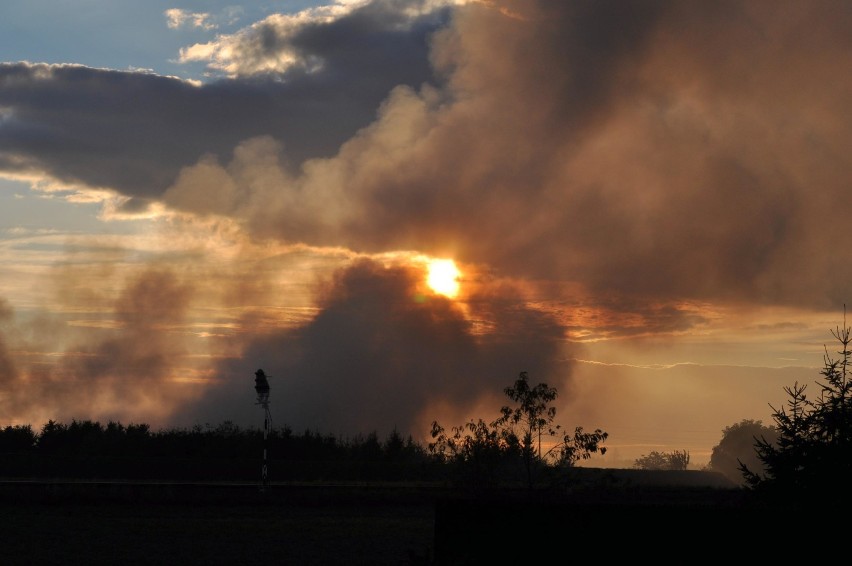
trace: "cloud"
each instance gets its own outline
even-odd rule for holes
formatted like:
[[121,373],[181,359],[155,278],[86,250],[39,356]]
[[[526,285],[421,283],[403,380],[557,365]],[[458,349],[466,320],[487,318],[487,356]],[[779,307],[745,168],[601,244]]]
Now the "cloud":
[[191,12],[187,10],[175,8],[165,10],[164,15],[167,21],[167,27],[170,29],[178,29],[184,27],[198,28],[206,30],[216,29],[218,25],[212,21],[211,14],[207,13]]
[[[16,322],[13,334],[19,368],[11,367],[8,356],[0,355],[0,372],[2,376],[0,406],[7,418],[35,418],[69,420],[76,418],[89,418],[140,421],[161,421],[195,393],[181,379],[181,368],[191,367],[186,358],[189,353],[187,338],[180,330],[185,321],[193,290],[187,283],[178,281],[172,272],[149,268],[130,278],[109,308],[113,319],[93,318],[91,326],[71,325],[59,315],[40,314],[29,320]],[[61,292],[82,313],[105,302],[108,297],[98,296],[99,289],[91,285],[87,296],[80,270],[68,268]]]
[[[5,332],[0,332],[0,387],[6,389],[8,382],[16,381],[17,371],[13,359],[8,351],[8,347],[6,341]],[[12,318],[13,312],[7,300],[0,297],[0,330],[6,331],[5,327],[10,319]]]
[[[617,337],[666,337],[711,325],[715,316],[767,304],[832,309],[848,300],[852,266],[844,261],[845,224],[840,212],[852,206],[849,113],[852,98],[851,11],[837,2],[561,2],[500,0],[437,9],[433,3],[371,2],[333,12],[274,16],[196,48],[191,58],[209,62],[211,71],[230,76],[200,86],[149,74],[24,63],[0,65],[0,169],[7,175],[45,175],[62,183],[115,192],[126,212],[162,205],[183,216],[237,230],[257,264],[233,258],[211,270],[190,262],[198,276],[184,296],[184,281],[158,280],[157,289],[179,302],[223,285],[217,300],[235,331],[211,330],[211,348],[229,359],[212,363],[216,384],[186,417],[252,422],[252,375],[261,366],[273,376],[273,413],[278,421],[336,432],[393,426],[414,429],[441,415],[480,416],[474,409],[495,400],[520,370],[571,390],[564,338],[593,341]],[[383,258],[398,253],[451,257],[477,270],[476,289],[460,303],[437,299],[412,301],[420,276],[410,267],[359,262],[339,273],[306,308],[304,288],[298,296],[304,310],[289,320],[277,310],[293,290],[276,283],[291,276],[303,282],[359,255]],[[149,359],[135,349],[144,324],[115,314],[109,339],[92,329],[73,367],[105,376],[118,369],[96,365],[111,350],[130,362]],[[303,250],[315,263],[261,256],[265,246]],[[151,345],[166,359],[179,359],[181,341]],[[144,290],[128,283],[129,297]],[[155,363],[156,375],[171,373]]]
[[[444,85],[400,86],[389,93],[375,121],[343,144],[335,156],[306,161],[299,175],[273,183],[249,184],[229,173],[220,186],[242,197],[228,212],[258,234],[317,245],[344,244],[364,253],[408,248],[490,265],[502,273],[545,280],[575,280],[596,293],[633,295],[635,300],[680,299],[815,305],[823,308],[840,303],[847,294],[852,269],[827,252],[844,240],[841,223],[824,223],[826,209],[850,206],[850,159],[840,149],[851,144],[845,109],[850,103],[849,11],[832,2],[786,3],[767,11],[762,3],[741,3],[599,2],[594,3],[494,2],[456,8],[449,25],[432,38],[431,60]],[[221,170],[238,166],[242,176],[283,169],[265,157],[257,168],[237,155]],[[196,173],[189,167],[181,175],[185,183]],[[179,186],[166,195],[168,201],[182,192]]]
[[[328,22],[292,31],[290,38],[307,58],[323,60],[323,71],[307,74],[300,69],[243,80],[221,80],[199,85],[169,77],[89,68],[81,66],[22,63],[0,63],[0,173],[16,177],[45,175],[60,182],[111,190],[129,198],[128,207],[155,201],[174,181],[180,170],[210,155],[225,159],[242,140],[269,135],[284,145],[286,167],[297,169],[306,158],[333,155],[343,142],[374,119],[377,106],[392,88],[401,84],[419,85],[433,77],[428,62],[428,37],[442,22],[429,14],[412,21],[406,31],[392,29],[399,16],[392,10],[353,11]],[[352,41],[371,49],[350,49]]]
[[[563,353],[563,328],[547,314],[528,308],[515,288],[493,284],[469,299],[470,313],[464,313],[461,304],[423,290],[424,272],[418,268],[383,264],[364,258],[337,272],[329,282],[318,289],[318,315],[304,326],[248,337],[239,357],[224,362],[217,372],[224,380],[190,411],[197,421],[209,417],[252,423],[253,409],[252,375],[260,367],[272,376],[272,412],[276,425],[350,436],[376,431],[383,436],[396,427],[400,432],[425,435],[433,419],[458,418],[460,422],[481,416],[474,408],[486,403],[496,417],[501,402],[500,394],[523,370],[539,381],[564,384],[569,376],[556,368]],[[478,330],[471,320],[488,321],[488,332]]]
[[186,47],[180,50],[180,62],[205,61],[211,71],[222,72],[231,77],[243,77],[261,74],[314,73],[324,70],[329,75],[345,73],[376,75],[376,68],[397,75],[401,70],[393,71],[387,67],[407,66],[415,62],[406,54],[419,51],[424,31],[432,31],[446,19],[444,7],[452,2],[430,2],[419,0],[404,2],[378,0],[374,1],[341,2],[309,8],[292,14],[274,14],[233,34],[217,36],[215,40]]
[[[87,249],[73,250],[44,282],[54,285],[54,313],[38,312],[16,322],[10,305],[0,321],[0,408],[9,420],[34,423],[81,418],[149,423],[156,427],[232,421],[248,427],[256,422],[251,377],[259,366],[272,375],[274,423],[344,435],[391,432],[392,427],[421,439],[435,418],[448,425],[489,414],[496,416],[502,390],[522,371],[570,391],[564,328],[552,314],[529,307],[522,291],[513,285],[483,277],[465,284],[466,301],[455,302],[427,290],[425,264],[400,255],[381,261],[293,249],[272,253],[253,247],[221,253],[219,262],[183,244],[142,261],[104,261]],[[300,296],[302,284],[310,286],[312,295]],[[121,256],[121,248],[101,252]]]

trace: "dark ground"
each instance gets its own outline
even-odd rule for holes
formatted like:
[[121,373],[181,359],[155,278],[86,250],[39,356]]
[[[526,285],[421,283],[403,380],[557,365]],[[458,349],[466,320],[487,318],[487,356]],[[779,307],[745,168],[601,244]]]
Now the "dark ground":
[[749,515],[739,508],[737,491],[715,485],[713,477],[690,474],[663,476],[671,485],[661,486],[645,482],[628,471],[573,499],[518,490],[484,493],[419,485],[385,484],[272,484],[262,491],[257,484],[218,483],[70,482],[50,480],[0,481],[0,565],[98,566],[103,565],[324,565],[527,564],[550,558],[555,547],[558,556],[580,558],[618,550],[613,542],[636,534],[667,547],[668,556],[679,546],[702,547],[705,538],[693,534],[715,528],[722,539],[732,541],[730,531],[740,532],[765,518]]
[[6,496],[0,503],[0,563],[5,566],[28,565],[86,566],[107,565],[248,565],[371,565],[432,564],[435,504],[431,498],[395,490],[384,493],[347,488],[286,488],[271,485],[264,494],[255,486],[191,486],[169,485],[136,487],[103,484],[52,486],[20,485],[21,493],[15,497]]

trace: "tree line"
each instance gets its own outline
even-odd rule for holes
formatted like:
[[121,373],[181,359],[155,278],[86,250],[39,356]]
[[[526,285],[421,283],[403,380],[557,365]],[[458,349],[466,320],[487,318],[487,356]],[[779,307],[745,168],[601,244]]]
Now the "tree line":
[[531,386],[527,372],[521,372],[514,384],[503,391],[512,403],[501,408],[499,416],[490,422],[479,419],[447,430],[435,420],[432,426],[432,441],[426,446],[394,430],[383,440],[375,433],[345,439],[309,430],[297,435],[290,427],[272,428],[266,437],[259,428],[244,429],[229,421],[220,424],[152,431],[149,425],[75,420],[67,424],[50,420],[37,432],[29,425],[8,426],[0,431],[0,476],[197,480],[248,480],[256,477],[262,451],[267,451],[274,481],[350,480],[367,481],[435,481],[478,488],[523,485],[530,488],[562,481],[565,470],[596,453],[606,453],[603,446],[608,434],[600,430],[585,432],[580,426],[568,434],[555,422],[557,389],[542,383]]
[[50,420],[37,432],[29,425],[8,426],[0,430],[0,477],[53,477],[182,480],[251,480],[259,476],[262,451],[266,448],[276,480],[339,480],[360,478],[366,480],[425,479],[431,477],[430,459],[421,445],[395,430],[382,440],[376,433],[343,438],[310,430],[297,434],[290,427],[271,428],[265,441],[261,429],[242,428],[228,420],[216,426],[208,425],[152,431],[148,424],[127,424],[111,421],[104,425],[97,421],[75,420],[67,424]]
[[[607,433],[599,429],[589,432],[578,426],[569,432],[556,422],[557,389],[542,383],[533,385],[525,371],[504,392],[509,401],[493,420],[474,419],[448,428],[434,420],[429,443],[426,447],[394,430],[383,440],[376,433],[344,439],[307,430],[299,436],[288,427],[272,429],[266,439],[259,429],[242,429],[231,422],[153,432],[148,425],[76,421],[66,424],[50,421],[37,433],[28,425],[6,426],[0,433],[0,476],[174,479],[189,480],[247,480],[256,478],[261,451],[267,448],[275,480],[442,481],[475,488],[525,485],[529,489],[567,485],[578,462],[606,452]],[[785,406],[773,409],[773,425],[765,427],[761,421],[744,420],[723,430],[722,442],[714,448],[709,468],[732,477],[735,468],[743,488],[761,499],[791,505],[839,505],[848,502],[847,483],[852,474],[852,328],[845,325],[831,332],[840,347],[835,358],[826,349],[816,396],[809,396],[805,383],[784,387],[789,398]],[[636,460],[634,468],[684,471],[690,462],[687,450],[667,453],[653,452]]]

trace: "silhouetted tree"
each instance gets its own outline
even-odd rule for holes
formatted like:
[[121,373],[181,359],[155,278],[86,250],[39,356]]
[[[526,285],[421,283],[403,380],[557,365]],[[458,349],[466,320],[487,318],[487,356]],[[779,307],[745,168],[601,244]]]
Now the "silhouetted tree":
[[[530,386],[527,372],[521,372],[512,386],[505,388],[504,392],[515,405],[501,407],[501,416],[488,425],[480,419],[452,429],[449,434],[437,421],[433,422],[431,435],[434,440],[429,445],[429,451],[442,461],[452,460],[473,469],[475,477],[490,477],[498,467],[503,467],[514,458],[521,457],[527,486],[532,489],[534,470],[552,465],[558,468],[571,467],[580,459],[588,459],[595,453],[605,454],[606,448],[601,446],[609,435],[598,429],[591,433],[585,433],[582,427],[577,427],[572,434],[564,434],[559,437],[561,425],[555,424],[556,410],[551,404],[557,398],[557,390],[544,383]],[[543,452],[542,437],[558,438],[549,449]]]
[[646,455],[644,455],[634,461],[633,468],[645,470],[686,470],[689,464],[690,458],[689,452],[685,450],[666,452],[653,451]]
[[527,479],[528,487],[532,488],[533,468],[536,463],[542,461],[542,436],[554,437],[561,426],[553,423],[557,409],[550,404],[557,398],[557,390],[542,382],[534,386],[530,386],[527,372],[521,372],[518,378],[513,385],[504,389],[506,395],[516,405],[501,407],[501,416],[492,424],[509,446],[517,446],[520,450]]
[[421,446],[416,443],[410,434],[405,439],[395,427],[385,440],[382,446],[383,453],[386,460],[396,462],[405,462],[420,458],[426,454]]
[[743,465],[756,473],[762,474],[766,471],[754,445],[761,438],[774,445],[777,441],[778,433],[776,429],[770,426],[766,426],[759,420],[744,419],[739,422],[722,430],[722,437],[718,445],[713,448],[707,469],[722,474],[736,484],[746,484],[740,469]]
[[786,407],[773,408],[773,419],[778,433],[777,444],[760,437],[755,446],[759,458],[765,468],[763,475],[741,463],[741,470],[748,486],[777,501],[783,500],[786,505],[838,505],[849,501],[849,480],[852,476],[852,380],[849,373],[852,337],[852,329],[847,327],[844,308],[844,327],[830,331],[840,345],[839,358],[833,359],[825,348],[824,366],[820,373],[825,379],[817,382],[819,395],[811,400],[806,394],[806,385],[797,383],[784,389],[788,396]]
[[405,441],[396,428],[394,428],[386,439],[383,445],[383,451],[386,457],[390,460],[400,459],[405,449]]
[[555,464],[560,467],[573,467],[578,461],[590,459],[594,453],[606,454],[607,449],[601,445],[607,440],[609,434],[597,428],[592,432],[585,432],[583,427],[579,426],[575,428],[573,435],[569,433],[563,436],[560,442],[548,451],[548,455],[554,454]]
[[[50,419],[36,435],[30,426],[0,428],[0,472],[8,476],[112,477],[117,478],[243,480],[256,475],[257,456],[263,441],[263,431],[254,428],[244,429],[229,420],[216,425],[195,425],[190,428],[169,428],[152,433],[148,424],[123,424],[113,421],[104,426],[95,421],[74,421],[67,425]],[[376,433],[345,439],[309,430],[299,437],[287,426],[270,430],[269,441],[273,458],[287,461],[287,465],[279,467],[288,474],[279,479],[394,480],[436,479],[436,463],[420,444],[394,430],[385,441],[380,441]]]
[[634,461],[633,468],[647,470],[660,470],[667,469],[668,465],[668,461],[664,453],[657,451],[653,451],[648,454],[643,455],[635,460]]
[[607,449],[598,445],[605,441],[607,434],[600,430],[590,433],[585,433],[582,427],[577,427],[572,435],[566,434],[550,448],[546,452],[542,452],[542,436],[553,438],[559,434],[562,425],[554,424],[557,409],[550,404],[557,398],[557,389],[544,383],[533,386],[529,385],[527,372],[521,372],[513,386],[504,389],[504,393],[515,403],[514,407],[505,406],[501,408],[502,416],[494,423],[508,444],[519,444],[529,487],[533,485],[533,473],[535,468],[550,461],[566,467],[573,466],[577,460],[589,458],[593,453],[600,451],[603,455]]
[[432,425],[431,435],[434,440],[428,444],[428,450],[439,463],[453,467],[457,478],[461,483],[476,486],[491,486],[498,482],[501,468],[505,468],[509,453],[517,452],[517,445],[507,444],[497,429],[478,418],[476,421],[471,420],[463,425],[452,427],[449,433],[435,420]]
[[505,406],[501,407],[501,416],[493,424],[509,445],[519,447],[527,477],[528,486],[532,487],[533,465],[542,459],[542,436],[554,437],[561,426],[553,424],[556,414],[556,408],[551,405],[557,396],[557,390],[544,383],[530,386],[527,372],[521,372],[514,385],[503,389],[506,396],[515,403],[515,407]]
[[64,449],[66,439],[65,434],[68,427],[61,423],[51,420],[44,424],[37,439],[37,447],[40,453],[45,454],[54,454],[59,452]]
[[0,430],[0,453],[23,452],[28,452],[32,450],[36,443],[36,435],[30,425],[16,425],[12,426],[7,426]]

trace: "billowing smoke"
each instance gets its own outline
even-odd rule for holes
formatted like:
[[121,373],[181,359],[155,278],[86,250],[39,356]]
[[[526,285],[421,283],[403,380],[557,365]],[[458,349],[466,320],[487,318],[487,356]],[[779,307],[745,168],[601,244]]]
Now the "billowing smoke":
[[[181,367],[188,367],[186,339],[181,333],[192,292],[191,287],[178,281],[172,272],[150,269],[140,273],[122,288],[110,310],[110,319],[94,318],[90,327],[77,328],[73,335],[67,329],[48,346],[67,345],[59,360],[53,360],[50,352],[38,352],[46,345],[28,341],[23,334],[28,325],[46,326],[48,320],[18,325],[16,345],[25,352],[30,348],[41,355],[32,360],[24,358],[27,371],[17,371],[0,350],[0,374],[4,395],[0,399],[6,418],[28,421],[36,427],[51,419],[63,421],[93,419],[139,422],[160,422],[195,393],[181,381]],[[33,340],[44,340],[51,334],[35,330]],[[68,321],[56,318],[53,323],[65,328]],[[79,280],[72,285],[86,285]]]
[[164,200],[183,209],[218,213],[241,219],[254,234],[321,245],[343,245],[364,252],[415,249],[485,264],[512,276],[577,281],[594,291],[666,300],[674,298],[825,306],[839,304],[852,270],[823,251],[843,240],[842,223],[825,223],[825,211],[850,206],[850,159],[840,148],[851,145],[846,108],[852,103],[849,9],[841,3],[539,2],[479,2],[457,9],[449,26],[433,35],[431,58],[444,86],[399,86],[383,102],[377,120],[343,144],[335,157],[307,161],[298,175],[287,176],[270,139],[246,141],[227,163],[206,161],[185,169]]
[[[183,50],[181,56],[227,75],[202,85],[146,73],[24,63],[0,64],[0,173],[20,178],[73,184],[77,191],[118,195],[125,214],[167,214],[236,231],[262,277],[250,282],[239,254],[198,253],[189,263],[130,277],[117,297],[82,323],[67,314],[88,296],[81,290],[62,299],[61,331],[46,317],[15,323],[12,303],[0,324],[0,401],[9,411],[46,405],[62,416],[145,415],[184,421],[252,421],[252,376],[259,367],[271,375],[273,414],[280,423],[338,433],[421,429],[434,418],[488,416],[478,408],[499,404],[502,390],[521,372],[571,392],[565,337],[667,336],[707,324],[719,310],[758,305],[830,310],[849,300],[852,264],[844,260],[845,211],[852,208],[852,113],[852,7],[834,0],[758,2],[498,0],[466,3],[382,0],[337,10],[267,18],[241,32]],[[455,302],[417,289],[423,275],[410,265],[380,261],[394,253],[450,258],[495,276]],[[305,281],[313,268],[322,283],[314,296],[280,283],[290,277]],[[304,250],[300,270],[266,252],[285,246]],[[26,356],[34,350],[62,357],[62,364],[37,364]],[[325,275],[357,255],[373,258]],[[186,310],[203,301],[206,312]]]
[[[526,370],[534,379],[562,386],[567,376],[558,361],[563,354],[563,329],[549,314],[530,309],[514,289],[498,285],[468,299],[470,312],[464,313],[462,304],[423,290],[423,273],[417,268],[384,265],[370,260],[360,260],[338,272],[320,291],[319,313],[305,326],[250,338],[239,359],[227,361],[217,371],[224,382],[190,412],[201,422],[235,421],[249,424],[257,410],[252,407],[254,372],[261,367],[270,376],[272,412],[278,425],[344,435],[390,432],[393,428],[420,438],[426,434],[433,419],[458,424],[470,418],[496,418],[500,404],[506,403],[501,391]],[[480,414],[474,410],[485,403],[493,412]],[[487,329],[477,329],[475,321],[488,322]]]

